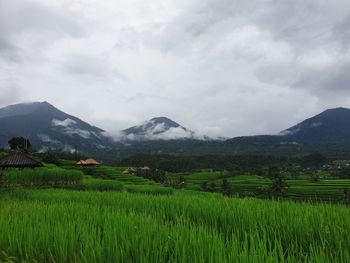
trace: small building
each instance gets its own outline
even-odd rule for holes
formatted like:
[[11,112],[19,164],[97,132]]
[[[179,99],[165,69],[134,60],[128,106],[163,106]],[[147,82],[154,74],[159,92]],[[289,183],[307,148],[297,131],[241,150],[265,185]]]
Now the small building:
[[0,167],[1,169],[12,168],[32,168],[39,167],[43,166],[41,162],[37,160],[33,157],[29,155],[23,153],[15,152],[16,153],[11,153],[6,156],[0,160]]
[[151,170],[150,167],[146,166],[145,165],[142,169],[141,167],[141,170],[146,171],[150,171]]
[[86,160],[81,160],[75,164],[78,166],[89,167],[101,166],[99,165],[101,164],[94,159],[90,158]]
[[135,174],[137,171],[137,169],[132,167],[130,167],[126,168],[123,172],[123,174]]

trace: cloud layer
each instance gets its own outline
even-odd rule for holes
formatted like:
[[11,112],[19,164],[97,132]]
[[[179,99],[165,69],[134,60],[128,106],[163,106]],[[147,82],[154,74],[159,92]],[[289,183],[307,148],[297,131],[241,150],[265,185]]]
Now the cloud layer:
[[228,136],[268,133],[276,133],[326,108],[338,106],[350,106],[350,50],[350,6],[347,0],[297,0],[293,1],[259,0],[244,1],[240,0],[153,0],[149,1],[135,0],[76,1],[70,0],[1,0],[0,8],[0,106],[16,102],[47,100],[63,110],[112,132],[134,125],[156,116],[168,116],[188,128],[202,134]]

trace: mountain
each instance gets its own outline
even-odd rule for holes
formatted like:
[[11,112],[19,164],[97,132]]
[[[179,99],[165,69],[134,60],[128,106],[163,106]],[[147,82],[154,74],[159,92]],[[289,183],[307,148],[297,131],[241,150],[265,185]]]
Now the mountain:
[[64,113],[47,102],[35,102],[33,103],[25,103],[13,105],[0,109],[0,147],[5,147],[9,139],[16,136],[20,136],[27,137],[35,148],[42,151],[49,149],[53,149],[73,152],[74,150],[85,151],[89,151],[97,149],[104,149],[109,147],[109,142],[102,129],[95,127],[71,115]]
[[129,140],[141,141],[150,140],[166,140],[189,139],[195,139],[195,132],[191,131],[170,119],[166,117],[157,117],[150,120],[146,121],[140,125],[131,127],[122,131],[122,136],[123,134],[124,139]]
[[281,132],[282,138],[288,141],[294,141],[301,144],[308,144],[306,145],[315,144],[350,144],[350,109],[344,108],[337,108],[333,109],[329,109],[292,127]]
[[288,154],[319,151],[336,155],[344,153],[346,154],[350,153],[350,109],[344,108],[336,108],[334,109],[329,109],[315,116],[305,120],[283,131],[276,135],[267,135],[238,137],[227,140],[226,143],[231,150],[241,153],[284,153]]
[[211,154],[296,154],[317,151],[333,154],[350,154],[350,109],[342,108],[330,109],[289,128],[282,131],[276,135],[242,136],[230,139],[211,139],[207,137],[198,135],[170,119],[165,117],[158,117],[122,131],[119,140],[111,139],[104,130],[89,124],[76,117],[63,112],[47,102],[33,102],[35,103],[16,104],[0,109],[0,148],[7,146],[7,142],[13,137],[18,136],[28,137],[35,149],[43,151],[50,149],[72,152],[77,150],[84,153],[94,153],[113,160],[137,153],[153,153],[188,154],[198,155]]

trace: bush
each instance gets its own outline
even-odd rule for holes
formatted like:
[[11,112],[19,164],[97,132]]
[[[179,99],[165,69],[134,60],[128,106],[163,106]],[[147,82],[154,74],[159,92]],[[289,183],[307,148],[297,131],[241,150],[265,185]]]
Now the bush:
[[84,182],[85,190],[90,191],[122,191],[124,188],[123,184],[117,181],[113,180],[93,179],[89,179],[91,178],[84,180]]

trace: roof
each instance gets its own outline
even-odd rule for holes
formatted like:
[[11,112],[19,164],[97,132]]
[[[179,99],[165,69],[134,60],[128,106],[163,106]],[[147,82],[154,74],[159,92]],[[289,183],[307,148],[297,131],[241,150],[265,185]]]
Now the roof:
[[3,168],[17,168],[34,167],[38,167],[42,166],[41,162],[38,161],[32,157],[23,153],[11,153],[0,160],[0,167]]
[[125,173],[132,173],[137,171],[138,170],[132,167],[129,167],[127,168],[122,172]]
[[90,159],[84,160],[80,160],[80,161],[75,164],[77,165],[100,165],[100,163],[95,160],[91,158]]

